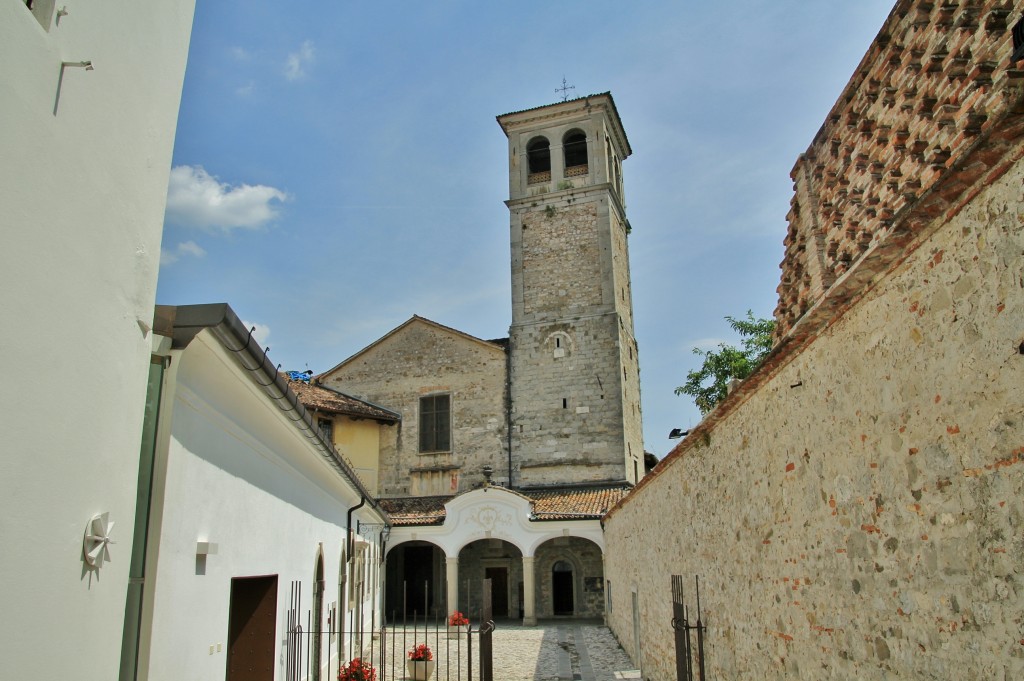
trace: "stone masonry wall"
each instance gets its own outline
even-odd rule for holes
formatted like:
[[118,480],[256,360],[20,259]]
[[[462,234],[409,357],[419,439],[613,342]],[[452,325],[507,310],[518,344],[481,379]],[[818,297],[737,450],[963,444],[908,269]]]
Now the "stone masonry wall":
[[[382,497],[452,494],[470,489],[483,482],[482,468],[490,464],[494,471],[494,481],[503,483],[507,478],[507,423],[505,412],[506,355],[502,348],[473,339],[426,320],[415,319],[363,353],[323,376],[320,381],[326,386],[367,400],[403,414],[401,425],[381,430],[380,493]],[[451,395],[451,452],[419,453],[419,400],[421,396],[445,392]]]
[[512,365],[512,431],[515,484],[523,486],[625,480],[622,403],[620,399],[622,378],[616,345],[618,338],[618,315],[609,314],[579,320],[533,324],[511,328],[510,349],[515,359]]
[[[619,605],[635,589],[639,599],[644,679],[674,680],[669,574],[700,575],[710,678],[836,678],[1008,679],[1024,677],[1024,360],[1024,167],[1019,161],[973,199],[922,228],[926,237],[871,290],[791,356],[783,346],[758,373],[700,426],[606,520],[606,573]],[[619,606],[609,616],[610,625],[636,661],[631,609]],[[1015,160],[1024,152],[1019,145],[1008,155]]]
[[591,203],[572,208],[549,205],[546,210],[529,211],[522,215],[522,262],[525,312],[529,315],[543,313],[560,315],[589,311],[602,304],[601,248],[596,227],[596,207]]
[[[1010,29],[1021,17],[1011,2],[899,0],[814,142],[794,167],[795,192],[776,313],[777,343],[758,370],[739,385],[605,519],[608,580],[619,604],[632,592],[640,607],[636,623],[629,607],[613,609],[609,623],[652,681],[674,679],[669,574],[700,575],[711,678],[838,678],[1011,679],[1024,673],[1024,366],[1024,73],[1013,62]],[[642,650],[633,642],[637,625]]]

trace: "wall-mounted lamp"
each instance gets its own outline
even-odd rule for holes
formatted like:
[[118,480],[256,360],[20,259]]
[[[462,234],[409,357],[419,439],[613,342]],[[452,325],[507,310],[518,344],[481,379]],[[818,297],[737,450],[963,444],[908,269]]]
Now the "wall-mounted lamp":
[[673,428],[670,432],[668,436],[669,439],[677,439],[685,436],[689,434],[689,430],[684,430],[677,428]]
[[198,541],[196,547],[196,555],[217,555],[219,547],[217,543],[205,541]]
[[78,68],[83,68],[88,71],[94,70],[91,60],[84,60],[75,62],[71,61],[63,61],[61,65],[63,69],[69,67]]

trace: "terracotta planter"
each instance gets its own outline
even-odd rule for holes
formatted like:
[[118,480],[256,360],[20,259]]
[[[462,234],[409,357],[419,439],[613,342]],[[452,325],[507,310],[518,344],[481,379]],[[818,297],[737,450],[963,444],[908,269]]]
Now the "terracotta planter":
[[435,660],[424,661],[406,660],[407,670],[407,678],[416,681],[428,681],[432,676],[435,669]]
[[448,625],[447,628],[447,639],[456,639],[465,638],[469,628],[469,624],[465,625],[454,625],[456,626]]

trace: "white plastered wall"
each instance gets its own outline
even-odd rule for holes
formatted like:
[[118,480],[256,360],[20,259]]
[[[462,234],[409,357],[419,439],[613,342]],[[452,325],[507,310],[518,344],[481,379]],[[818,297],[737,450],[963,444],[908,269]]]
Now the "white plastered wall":
[[[3,601],[9,616],[0,625],[5,677],[111,680],[118,676],[150,341],[137,322],[151,322],[167,183],[195,0],[136,2],[63,0],[67,15],[42,26],[20,0],[0,4],[0,240],[0,353],[11,374],[31,372],[31,380],[12,379],[0,393],[0,537],[17,542],[0,556]],[[83,533],[90,516],[103,511],[114,521],[112,560],[97,573],[84,570],[81,555]],[[65,67],[59,108],[54,112],[61,62],[91,60],[95,70]]]
[[[287,616],[291,582],[302,582],[301,620],[305,628],[306,614],[312,603],[313,580],[318,548],[323,545],[325,583],[324,623],[330,603],[343,603],[338,587],[348,510],[360,502],[360,494],[329,466],[292,423],[233,360],[209,331],[202,331],[183,352],[176,352],[173,384],[166,386],[164,400],[172,400],[167,437],[158,465],[158,483],[162,488],[162,509],[152,522],[149,559],[157,568],[147,584],[152,595],[146,617],[153,624],[143,635],[148,643],[148,678],[217,678],[224,673],[228,652],[228,622],[232,577],[278,575],[276,650],[276,676],[282,679]],[[202,574],[197,570],[196,547],[199,540],[217,543],[217,554],[207,556]],[[352,522],[381,524],[384,519],[368,505],[353,513]],[[379,594],[373,588],[364,607],[368,614]],[[323,661],[328,664],[325,635]],[[337,642],[332,642],[332,655],[337,656]]]

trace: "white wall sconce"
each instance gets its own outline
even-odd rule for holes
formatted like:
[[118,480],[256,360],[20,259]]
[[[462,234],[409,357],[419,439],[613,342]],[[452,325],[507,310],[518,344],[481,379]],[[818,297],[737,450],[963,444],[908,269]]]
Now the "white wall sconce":
[[207,556],[218,554],[218,544],[213,542],[205,541],[197,541],[196,546],[195,571],[195,575],[205,575],[207,567]]
[[196,550],[196,556],[216,555],[218,552],[218,544],[216,543],[205,541],[197,541]]
[[103,563],[111,560],[109,545],[115,542],[109,537],[115,524],[109,520],[109,513],[105,512],[93,516],[87,524],[83,540],[83,559],[89,567],[97,570],[101,568]]

